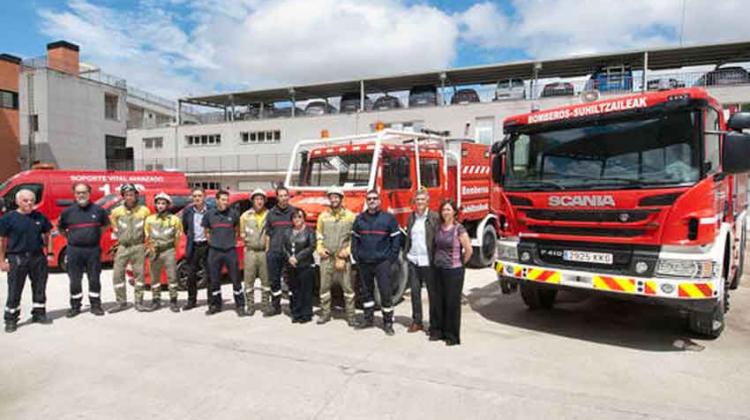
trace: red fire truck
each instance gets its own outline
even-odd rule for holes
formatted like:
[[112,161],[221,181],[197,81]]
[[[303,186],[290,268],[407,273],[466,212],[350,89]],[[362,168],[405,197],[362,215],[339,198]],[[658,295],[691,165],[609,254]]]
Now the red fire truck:
[[500,231],[496,267],[503,291],[509,293],[520,287],[521,296],[530,309],[553,307],[558,290],[567,289],[673,305],[688,312],[690,330],[705,336],[718,337],[723,330],[725,313],[729,307],[729,290],[737,287],[742,274],[745,239],[750,138],[740,130],[750,127],[750,114],[738,113],[726,122],[720,104],[703,90],[691,88],[648,93],[534,112],[507,118],[504,123],[506,138],[493,146],[493,184],[499,193],[497,208]]
[[[364,210],[366,191],[374,188],[380,191],[383,209],[395,215],[401,226],[405,226],[412,209],[412,200],[417,189],[422,186],[430,192],[430,208],[437,209],[443,198],[455,199],[460,208],[460,220],[471,234],[476,256],[471,263],[476,266],[490,266],[494,259],[496,240],[495,214],[490,211],[490,168],[489,147],[469,140],[448,139],[446,133],[424,132],[419,133],[388,130],[380,130],[370,134],[335,138],[323,138],[298,142],[295,146],[285,182],[292,196],[290,204],[306,211],[309,224],[314,225],[318,216],[329,204],[324,191],[333,184],[342,187],[347,195],[343,205],[356,214]],[[396,300],[400,299],[407,283],[405,259],[401,257],[401,263],[393,266],[394,288],[391,292]]]
[[[33,169],[17,174],[0,184],[0,198],[7,210],[13,210],[15,206],[15,193],[21,189],[28,189],[36,193],[37,200],[36,209],[45,215],[55,225],[63,209],[75,202],[71,187],[78,182],[84,182],[92,186],[91,200],[95,201],[109,194],[116,193],[120,185],[128,182],[133,183],[141,190],[148,188],[187,188],[187,181],[184,174],[179,172],[143,171],[113,171]],[[50,267],[59,267],[61,262],[60,257],[64,255],[66,240],[53,229],[52,236],[54,251],[54,255],[48,262]]]

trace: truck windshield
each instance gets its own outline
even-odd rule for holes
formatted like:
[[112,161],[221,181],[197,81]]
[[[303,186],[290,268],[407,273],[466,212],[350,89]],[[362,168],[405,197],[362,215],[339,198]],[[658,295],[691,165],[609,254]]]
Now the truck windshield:
[[345,187],[367,187],[369,182],[373,157],[373,153],[363,153],[363,154],[320,156],[314,157],[308,161],[304,168],[302,181],[298,175],[292,178],[292,186],[321,187],[328,187],[334,185]]
[[636,119],[606,121],[558,129],[512,133],[510,137],[504,187],[509,190],[613,189],[641,188],[688,185],[699,180],[700,111],[680,111],[666,114],[640,116]]

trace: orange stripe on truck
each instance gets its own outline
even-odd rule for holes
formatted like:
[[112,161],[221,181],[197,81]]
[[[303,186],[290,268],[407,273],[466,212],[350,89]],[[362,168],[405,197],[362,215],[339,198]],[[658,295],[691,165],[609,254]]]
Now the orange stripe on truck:
[[681,283],[678,287],[678,296],[685,298],[698,298],[713,297],[713,288],[711,283]]

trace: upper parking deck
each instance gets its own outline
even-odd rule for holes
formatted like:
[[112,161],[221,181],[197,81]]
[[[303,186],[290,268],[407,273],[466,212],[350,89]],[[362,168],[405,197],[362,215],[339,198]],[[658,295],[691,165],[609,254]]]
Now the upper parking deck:
[[[413,107],[461,105],[480,102],[531,100],[556,96],[575,96],[585,92],[596,90],[602,95],[631,93],[667,87],[718,86],[750,84],[750,72],[735,63],[750,62],[750,41],[732,43],[629,51],[613,53],[470,67],[365,79],[290,86],[183,98],[178,103],[217,108],[220,112],[204,114],[202,123],[304,116],[356,112],[380,111]],[[713,66],[707,69],[696,66]]]

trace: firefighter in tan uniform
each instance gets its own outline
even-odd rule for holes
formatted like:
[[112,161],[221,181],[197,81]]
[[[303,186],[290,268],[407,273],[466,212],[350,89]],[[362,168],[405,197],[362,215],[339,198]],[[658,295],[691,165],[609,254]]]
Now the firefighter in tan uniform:
[[168,194],[161,192],[155,196],[154,203],[157,213],[146,217],[145,225],[146,255],[149,259],[153,308],[158,310],[161,306],[161,273],[165,271],[168,284],[171,312],[180,312],[178,304],[178,288],[176,280],[176,249],[183,231],[182,224],[179,218],[169,212],[173,200]]
[[113,233],[116,239],[116,248],[113,266],[113,282],[117,305],[109,312],[118,312],[127,308],[125,272],[127,265],[131,264],[135,279],[135,310],[140,311],[149,311],[151,308],[143,304],[145,248],[144,239],[144,223],[150,212],[147,207],[138,203],[138,192],[134,184],[125,184],[119,189],[123,198],[123,203],[112,211],[110,217]]
[[338,282],[343,291],[347,323],[351,326],[355,326],[355,307],[354,300],[355,296],[351,282],[351,264],[350,260],[352,227],[355,219],[355,214],[343,207],[344,192],[340,187],[334,186],[328,189],[327,194],[330,204],[330,209],[323,212],[318,217],[316,233],[317,239],[317,252],[320,257],[320,304],[322,312],[317,324],[325,324],[331,320],[331,287],[334,282]]
[[240,236],[244,243],[244,285],[246,297],[247,313],[252,316],[255,312],[254,287],[256,279],[260,279],[262,288],[261,301],[264,311],[269,309],[271,288],[267,270],[266,257],[266,251],[267,247],[265,233],[265,229],[267,210],[265,206],[266,202],[266,193],[260,189],[256,189],[251,194],[252,208],[243,213],[240,218]]

